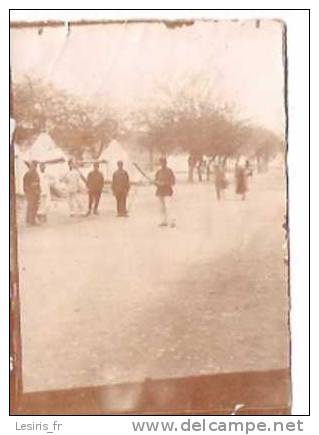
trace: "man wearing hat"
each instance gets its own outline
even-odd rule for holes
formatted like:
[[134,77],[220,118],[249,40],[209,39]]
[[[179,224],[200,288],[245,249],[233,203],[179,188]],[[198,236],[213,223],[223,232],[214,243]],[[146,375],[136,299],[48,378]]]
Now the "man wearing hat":
[[126,217],[127,215],[126,199],[130,188],[130,182],[128,173],[123,169],[123,164],[122,160],[117,162],[118,169],[114,172],[112,180],[112,191],[116,199],[117,203],[117,217]]
[[170,215],[169,209],[170,207],[170,202],[173,195],[173,187],[175,184],[175,176],[172,170],[167,167],[167,162],[166,158],[162,157],[160,161],[161,168],[156,172],[155,179],[155,184],[157,187],[156,191],[156,195],[159,199],[160,209],[161,221],[159,225],[164,227],[170,225],[171,227],[175,227],[175,221]]
[[99,169],[99,163],[95,162],[93,165],[93,170],[88,174],[87,183],[88,192],[89,198],[88,211],[86,216],[90,216],[93,206],[93,213],[97,215],[98,213],[98,208],[101,195],[104,184],[104,178],[102,173]]

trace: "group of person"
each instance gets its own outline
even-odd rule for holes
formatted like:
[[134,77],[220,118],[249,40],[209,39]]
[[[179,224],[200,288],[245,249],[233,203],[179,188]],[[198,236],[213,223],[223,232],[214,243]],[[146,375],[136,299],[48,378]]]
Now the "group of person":
[[[245,200],[248,189],[248,177],[252,176],[253,172],[249,161],[247,160],[244,166],[236,165],[235,170],[235,193],[241,197],[241,200]],[[224,169],[223,165],[216,164],[214,167],[214,182],[216,194],[217,199],[220,200],[222,198],[224,191],[228,188],[229,182],[226,177],[225,169]]]
[[[104,174],[100,171],[99,162],[93,163],[93,169],[86,178],[80,171],[76,162],[71,159],[68,163],[68,171],[60,178],[66,189],[66,194],[70,215],[70,217],[81,216],[86,217],[92,214],[98,215],[98,209],[105,181]],[[46,172],[46,164],[40,163],[38,172],[38,163],[34,161],[30,163],[29,168],[23,179],[23,186],[27,205],[26,210],[26,223],[30,226],[38,225],[47,221],[47,213],[49,208],[50,198],[50,187],[51,181],[49,176]],[[161,167],[156,173],[154,183],[156,187],[156,195],[159,199],[161,218],[160,226],[175,226],[175,222],[169,218],[168,211],[168,200],[173,194],[173,187],[175,183],[175,176],[172,170],[168,168],[166,159],[162,158],[160,161]],[[129,175],[125,169],[122,161],[117,161],[117,168],[112,177],[111,188],[116,201],[116,209],[118,217],[128,217],[127,202],[127,198],[131,185]],[[82,198],[80,194],[83,190],[83,184],[86,186],[88,195],[88,208],[86,212],[83,209]]]
[[[87,178],[81,173],[75,161],[71,160],[68,163],[68,171],[60,178],[66,189],[66,195],[69,209],[70,217],[80,216],[88,216],[92,213],[97,215],[99,204],[103,189],[105,180],[97,161],[93,165],[93,170],[88,174]],[[30,226],[38,225],[47,221],[47,214],[49,207],[51,195],[50,190],[51,181],[50,177],[46,172],[46,167],[45,163],[40,163],[38,172],[38,163],[33,161],[29,164],[29,168],[23,178],[23,187],[27,205],[26,210],[26,223]],[[117,162],[118,169],[114,172],[112,182],[112,190],[116,199],[117,207],[117,216],[122,217],[127,216],[127,211],[126,200],[130,187],[130,182],[128,174],[124,169],[122,160]],[[88,194],[88,209],[84,213],[82,199],[80,194],[83,189],[83,182],[86,187]]]
[[[93,169],[88,175],[86,179],[77,167],[76,163],[71,160],[69,163],[69,170],[62,178],[62,180],[66,186],[71,218],[72,217],[79,213],[86,217],[92,214],[98,215],[98,209],[105,181],[103,174],[100,170],[100,166],[98,162],[93,163]],[[130,180],[127,171],[124,169],[122,161],[117,161],[117,170],[113,173],[111,188],[116,199],[117,215],[119,217],[127,217],[127,198],[130,188]],[[83,208],[81,199],[79,195],[83,181],[86,186],[88,194],[88,208],[87,213],[83,214]]]
[[[86,217],[92,214],[98,215],[98,209],[105,181],[104,175],[100,170],[100,166],[98,162],[93,163],[93,168],[85,178],[75,161],[71,160],[68,163],[68,170],[60,180],[66,185],[66,194],[71,218],[80,215]],[[29,169],[22,180],[27,204],[26,215],[26,223],[31,226],[46,222],[50,199],[50,178],[46,172],[46,166],[43,162],[39,164],[39,172],[37,162],[31,162]],[[176,223],[171,213],[170,203],[174,193],[173,188],[176,182],[175,175],[172,169],[168,167],[166,158],[160,158],[160,167],[155,175],[154,180],[150,180],[156,187],[156,196],[159,202],[160,220],[159,225],[163,227],[175,227]],[[127,200],[131,185],[129,174],[125,169],[122,161],[117,161],[117,168],[112,177],[111,188],[116,201],[117,217],[128,217]],[[244,167],[238,165],[235,169],[235,176],[236,194],[240,195],[243,201],[246,197],[246,193],[248,189],[248,176],[253,175],[248,160]],[[214,181],[217,199],[220,200],[229,184],[222,165],[214,165]],[[86,213],[83,209],[82,198],[80,194],[83,189],[83,183],[86,187],[88,195],[88,207]]]

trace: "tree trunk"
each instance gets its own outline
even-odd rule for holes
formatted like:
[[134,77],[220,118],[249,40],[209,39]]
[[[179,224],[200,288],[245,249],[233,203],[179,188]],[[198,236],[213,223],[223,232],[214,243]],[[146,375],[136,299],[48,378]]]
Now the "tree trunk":
[[256,157],[257,173],[261,173],[262,171],[262,166],[260,156],[261,155],[257,154]]
[[154,165],[154,151],[153,146],[152,144],[149,148],[149,167],[150,171],[153,171]]
[[224,156],[222,163],[222,167],[225,169],[227,161],[227,156]]
[[200,161],[199,161],[197,165],[198,180],[201,184],[202,180],[202,165]]
[[96,154],[96,159],[98,160],[100,157],[103,151],[104,146],[104,142],[102,138],[100,141],[100,143],[99,148]]

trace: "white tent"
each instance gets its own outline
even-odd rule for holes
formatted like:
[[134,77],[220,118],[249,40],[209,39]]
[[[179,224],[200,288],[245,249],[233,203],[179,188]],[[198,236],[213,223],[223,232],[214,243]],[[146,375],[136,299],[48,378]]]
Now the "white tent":
[[28,151],[28,155],[30,160],[35,160],[39,162],[58,159],[62,159],[67,157],[60,148],[59,149],[51,137],[48,133],[42,132],[37,138]]
[[112,140],[105,150],[102,153],[99,158],[99,160],[103,160],[107,161],[107,175],[106,177],[108,181],[110,181],[114,172],[116,171],[117,167],[117,163],[119,160],[123,161],[124,169],[128,172],[131,182],[137,182],[141,181],[142,176],[133,164],[132,160],[130,158],[128,153],[124,149],[118,141]]
[[67,164],[68,158],[65,154],[55,143],[49,134],[43,131],[37,138],[30,148],[26,151],[26,157],[27,161],[49,162],[50,161],[53,163],[48,163],[46,169],[47,173],[53,177],[58,179],[69,169]]
[[182,154],[174,154],[167,156],[167,161],[168,167],[170,167],[174,172],[178,172],[183,173],[183,172],[187,173],[188,171],[188,160],[189,154],[185,153],[180,153]]

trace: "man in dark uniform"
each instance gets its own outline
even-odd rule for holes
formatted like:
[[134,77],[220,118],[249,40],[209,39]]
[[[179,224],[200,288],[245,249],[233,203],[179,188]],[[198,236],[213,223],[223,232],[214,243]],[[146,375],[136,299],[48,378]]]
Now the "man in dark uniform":
[[123,164],[122,160],[117,162],[118,169],[114,172],[112,182],[112,191],[116,199],[117,203],[117,213],[118,217],[126,217],[127,215],[126,201],[127,197],[130,187],[130,182],[128,173],[123,169]]
[[99,169],[99,163],[96,161],[93,165],[93,170],[88,174],[87,183],[88,192],[89,198],[88,211],[86,216],[90,216],[93,206],[93,213],[97,215],[98,213],[98,208],[101,195],[104,184],[104,179],[103,175]]
[[40,179],[37,170],[37,163],[33,161],[30,165],[29,169],[26,173],[23,178],[23,187],[26,198],[27,203],[26,218],[26,223],[32,226],[37,225],[36,218],[39,206],[41,190],[40,189]]
[[160,159],[161,168],[156,172],[155,179],[155,184],[157,187],[156,192],[156,196],[159,198],[161,219],[160,226],[168,226],[175,227],[175,220],[171,217],[170,212],[170,206],[169,202],[173,195],[173,187],[175,183],[175,176],[172,170],[167,167],[167,161],[165,157]]

